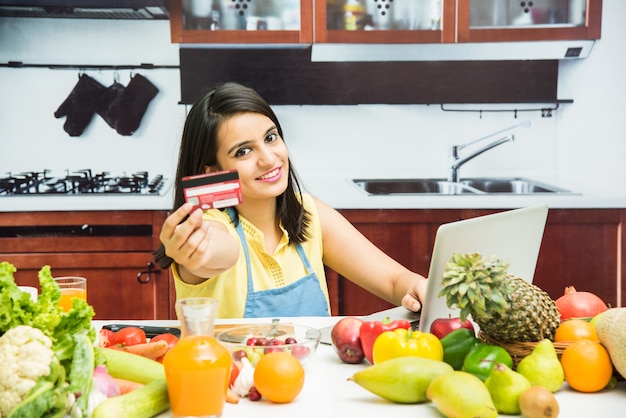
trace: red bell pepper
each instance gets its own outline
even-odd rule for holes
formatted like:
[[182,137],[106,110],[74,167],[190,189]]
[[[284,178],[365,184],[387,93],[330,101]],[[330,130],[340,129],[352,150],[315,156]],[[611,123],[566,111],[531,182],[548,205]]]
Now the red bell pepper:
[[373,346],[376,339],[379,335],[385,331],[392,331],[399,328],[410,329],[411,327],[410,321],[401,319],[391,321],[388,316],[381,321],[365,321],[361,324],[359,332],[364,355],[371,364],[373,364]]

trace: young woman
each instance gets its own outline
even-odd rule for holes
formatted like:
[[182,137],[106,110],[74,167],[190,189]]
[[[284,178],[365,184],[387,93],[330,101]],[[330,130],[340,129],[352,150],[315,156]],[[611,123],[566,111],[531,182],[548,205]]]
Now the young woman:
[[[183,132],[175,184],[175,211],[165,220],[160,237],[162,245],[155,253],[155,260],[163,269],[171,265],[178,298],[208,296],[218,299],[218,318],[330,315],[328,291],[324,270],[325,265],[370,292],[396,305],[418,312],[425,294],[426,279],[402,266],[372,244],[338,212],[307,193],[301,192],[295,171],[291,163],[278,119],[266,101],[253,90],[235,83],[226,83],[209,91],[195,102],[187,117]],[[186,176],[237,169],[244,202],[232,208],[202,211],[185,202],[180,179]]]

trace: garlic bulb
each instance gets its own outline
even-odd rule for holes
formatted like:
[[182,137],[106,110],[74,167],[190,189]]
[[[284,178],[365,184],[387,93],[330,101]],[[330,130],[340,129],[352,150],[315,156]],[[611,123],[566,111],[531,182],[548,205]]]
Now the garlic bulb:
[[241,359],[242,365],[241,369],[238,375],[233,384],[233,391],[238,395],[242,397],[248,396],[250,389],[254,384],[254,368],[247,358],[244,357]]

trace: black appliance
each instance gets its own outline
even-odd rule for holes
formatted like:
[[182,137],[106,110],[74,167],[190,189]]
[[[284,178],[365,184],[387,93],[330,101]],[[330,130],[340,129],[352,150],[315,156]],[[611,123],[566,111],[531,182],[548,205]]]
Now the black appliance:
[[31,17],[54,18],[80,18],[103,19],[122,19],[165,20],[169,19],[169,0],[0,0],[0,17]]
[[159,196],[165,194],[168,188],[168,183],[162,174],[152,176],[146,171],[140,171],[129,174],[113,175],[108,172],[93,173],[91,169],[83,169],[74,171],[66,170],[65,176],[51,176],[51,170],[40,171],[9,173],[0,177],[0,197],[8,196],[47,195],[87,195],[122,194],[148,196]]

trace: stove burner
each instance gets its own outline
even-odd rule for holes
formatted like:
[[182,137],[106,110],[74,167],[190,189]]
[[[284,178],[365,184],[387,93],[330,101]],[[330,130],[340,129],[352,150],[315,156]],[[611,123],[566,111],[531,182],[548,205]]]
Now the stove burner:
[[67,169],[64,177],[51,176],[51,170],[46,169],[39,172],[23,172],[15,174],[7,173],[6,177],[0,177],[0,196],[43,195],[82,195],[105,194],[125,194],[158,196],[165,192],[166,179],[160,174],[151,178],[147,171],[136,172],[129,175],[111,176],[110,172],[93,173],[91,169],[82,169],[71,172]]

